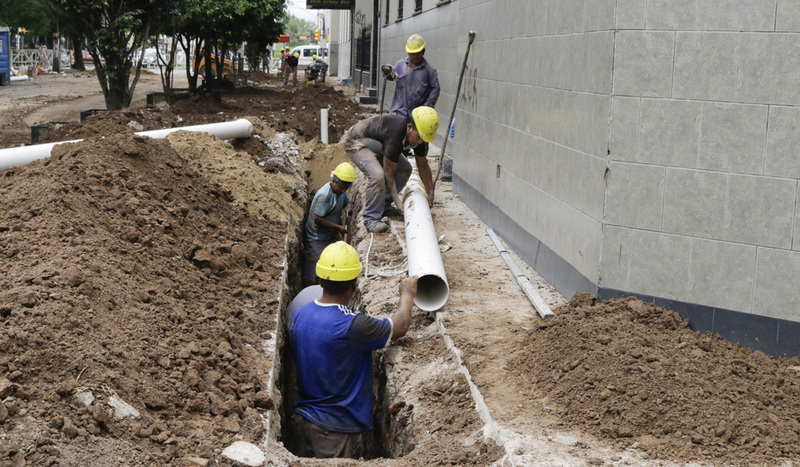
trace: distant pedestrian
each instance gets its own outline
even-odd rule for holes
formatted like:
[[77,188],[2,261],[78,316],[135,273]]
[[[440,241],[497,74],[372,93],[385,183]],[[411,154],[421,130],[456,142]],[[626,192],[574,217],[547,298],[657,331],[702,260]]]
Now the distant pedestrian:
[[272,60],[272,53],[271,48],[267,47],[265,52],[264,53],[261,58],[262,58],[263,68],[266,73],[269,73],[271,58]]

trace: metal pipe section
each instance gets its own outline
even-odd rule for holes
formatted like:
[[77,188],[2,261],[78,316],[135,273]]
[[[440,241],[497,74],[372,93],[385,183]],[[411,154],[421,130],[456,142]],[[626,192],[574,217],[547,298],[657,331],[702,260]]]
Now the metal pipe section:
[[320,119],[321,125],[321,137],[320,139],[323,144],[328,144],[328,113],[329,111],[326,107],[325,109],[321,109],[320,113],[321,117]]
[[449,289],[430,210],[427,195],[415,166],[412,175],[403,191],[403,198],[406,240],[408,255],[408,270],[409,276],[419,275],[417,294],[414,301],[419,308],[425,311],[435,311],[439,309],[447,302],[449,295]]
[[[226,140],[249,137],[252,133],[253,124],[245,119],[239,119],[234,121],[201,125],[190,126],[140,132],[135,133],[136,135],[145,136],[157,139],[165,138],[168,134],[178,131],[205,132],[215,136],[222,140]],[[5,149],[0,149],[0,171],[11,167],[24,165],[35,160],[42,159],[50,157],[52,148],[59,144],[82,142],[82,139],[32,145]]]

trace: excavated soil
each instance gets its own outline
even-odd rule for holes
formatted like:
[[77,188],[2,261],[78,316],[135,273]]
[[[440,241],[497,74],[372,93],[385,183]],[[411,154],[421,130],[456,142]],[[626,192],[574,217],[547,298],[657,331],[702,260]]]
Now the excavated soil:
[[[330,107],[332,142],[351,124],[370,113],[330,86],[283,88],[275,77],[253,73],[249,86],[157,107],[99,113],[83,123],[73,122],[47,133],[49,140],[87,138],[81,143],[57,146],[51,158],[0,172],[0,465],[231,465],[220,452],[239,439],[266,448],[270,465],[793,465],[800,456],[800,360],[773,358],[691,330],[676,314],[632,298],[597,303],[589,294],[578,294],[567,303],[528,267],[522,267],[556,314],[543,321],[530,306],[486,234],[485,227],[453,194],[449,183],[438,182],[432,212],[450,285],[450,300],[437,314],[415,310],[411,332],[379,356],[378,438],[383,457],[365,461],[317,461],[293,457],[280,438],[265,439],[267,414],[279,415],[281,402],[269,396],[269,370],[280,356],[269,345],[277,340],[286,236],[296,235],[310,193],[328,180],[330,170],[346,158],[341,144],[319,144],[319,108]],[[397,285],[404,269],[402,219],[391,219],[397,234],[370,235],[356,216],[349,227],[369,274],[362,280],[358,308],[380,317],[392,314],[397,302]],[[135,136],[134,131],[229,120],[248,118],[254,125],[254,136],[228,144],[209,136],[177,132],[164,141]],[[82,106],[63,89],[41,96],[20,95],[26,104]],[[2,125],[0,148],[22,144],[24,119]],[[0,109],[15,106],[6,88],[0,96]],[[121,399],[139,414],[112,409]],[[351,193],[359,206],[361,179]]]

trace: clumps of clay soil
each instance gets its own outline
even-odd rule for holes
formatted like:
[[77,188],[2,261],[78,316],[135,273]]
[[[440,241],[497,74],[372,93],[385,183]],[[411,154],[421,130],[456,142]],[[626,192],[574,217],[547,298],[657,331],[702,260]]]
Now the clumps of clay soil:
[[800,359],[777,359],[726,341],[714,335],[693,332],[679,315],[631,297],[597,303],[590,294],[579,293],[571,302],[555,311],[555,318],[542,322],[538,329],[529,331],[516,357],[514,366],[529,373],[538,393],[567,425],[580,428],[625,447],[638,448],[654,457],[682,461],[711,461],[728,465],[776,465],[780,459],[798,459],[800,455]]
[[[272,356],[258,351],[273,335],[287,224],[251,215],[235,203],[230,192],[193,169],[167,142],[126,134],[118,134],[54,148],[53,157],[0,173],[0,401],[0,463],[38,465],[165,465],[184,457],[213,461],[226,446],[239,439],[258,443],[264,432],[260,414],[274,406],[265,389]],[[119,411],[114,405],[134,409]]]

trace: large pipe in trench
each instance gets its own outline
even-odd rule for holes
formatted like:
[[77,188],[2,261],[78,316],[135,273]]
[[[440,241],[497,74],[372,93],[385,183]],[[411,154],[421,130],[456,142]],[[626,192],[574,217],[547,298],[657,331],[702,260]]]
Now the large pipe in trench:
[[447,302],[449,295],[449,289],[444,268],[425,189],[420,179],[416,166],[403,191],[403,198],[406,242],[408,254],[408,270],[409,276],[419,275],[417,294],[413,302],[421,309],[425,311],[435,311],[439,309]]
[[[224,140],[250,137],[254,125],[246,119],[239,119],[234,121],[156,130],[139,132],[134,134],[158,139],[165,138],[168,134],[179,131],[205,132]],[[81,139],[33,145],[4,149],[0,149],[0,171],[11,167],[24,165],[35,160],[42,159],[50,157],[52,148],[56,145],[84,141]]]

